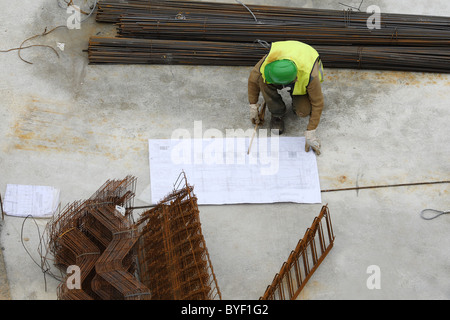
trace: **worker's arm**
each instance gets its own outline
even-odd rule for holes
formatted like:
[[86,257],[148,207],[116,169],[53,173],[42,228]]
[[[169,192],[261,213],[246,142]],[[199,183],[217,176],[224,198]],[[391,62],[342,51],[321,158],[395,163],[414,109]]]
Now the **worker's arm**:
[[308,95],[311,103],[311,113],[308,125],[307,126],[307,130],[314,130],[318,127],[324,105],[324,99],[322,91],[321,84],[319,76],[319,62],[315,63],[311,76],[312,77],[309,84],[307,88]]
[[265,58],[265,55],[253,68],[250,73],[248,80],[248,97],[249,103],[250,105],[258,103],[260,91],[259,81],[262,76],[260,72],[260,68]]
[[260,72],[260,68],[265,58],[264,56],[252,69],[249,76],[248,81],[248,99],[250,106],[250,118],[253,124],[257,124],[260,123],[259,112],[259,105],[258,103],[260,91],[260,87],[259,83],[262,76]]
[[320,141],[316,135],[316,128],[318,127],[320,120],[324,104],[324,99],[321,87],[319,72],[324,72],[320,69],[319,60],[314,66],[311,75],[311,79],[309,84],[307,88],[308,95],[311,103],[311,113],[309,121],[305,135],[306,140],[305,143],[305,151],[308,152],[312,148],[317,155],[321,155],[321,145]]

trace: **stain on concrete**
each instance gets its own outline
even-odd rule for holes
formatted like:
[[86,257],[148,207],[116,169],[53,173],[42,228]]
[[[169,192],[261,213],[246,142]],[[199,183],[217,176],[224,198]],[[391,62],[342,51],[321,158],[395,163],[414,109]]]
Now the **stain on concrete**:
[[[125,128],[114,122],[108,117],[100,117],[95,119],[82,113],[75,112],[71,105],[65,102],[34,97],[18,109],[7,137],[11,140],[9,149],[51,153],[78,153],[88,155],[98,155],[107,157],[113,160],[121,159],[123,155],[131,150],[143,149],[142,145],[146,144],[147,138],[142,134],[133,132],[127,133]],[[105,139],[108,143],[98,143],[98,137]]]
[[315,297],[326,289],[326,286],[320,282],[316,280],[310,280],[305,286],[298,296],[296,300],[309,300],[313,298],[311,297]]

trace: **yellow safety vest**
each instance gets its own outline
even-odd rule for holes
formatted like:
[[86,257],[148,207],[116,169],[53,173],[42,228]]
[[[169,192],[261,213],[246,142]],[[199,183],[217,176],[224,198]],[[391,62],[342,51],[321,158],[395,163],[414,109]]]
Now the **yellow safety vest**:
[[[319,57],[318,52],[312,47],[304,43],[297,41],[290,40],[286,41],[272,42],[269,53],[259,69],[265,82],[266,82],[264,71],[266,65],[274,61],[286,59],[293,61],[297,68],[297,79],[294,86],[293,95],[305,95],[307,92],[307,87],[310,81],[310,77],[315,63]],[[319,74],[320,81],[323,82],[323,68],[321,62],[319,68],[320,69]]]

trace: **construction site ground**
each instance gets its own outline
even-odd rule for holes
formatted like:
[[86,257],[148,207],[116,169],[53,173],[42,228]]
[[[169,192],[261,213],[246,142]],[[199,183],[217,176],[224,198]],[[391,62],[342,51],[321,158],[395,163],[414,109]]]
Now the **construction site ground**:
[[[0,54],[0,137],[0,193],[4,195],[7,184],[47,185],[61,188],[61,205],[89,197],[108,179],[121,179],[130,174],[138,178],[135,205],[147,205],[150,201],[150,177],[148,139],[170,139],[174,130],[182,128],[193,132],[194,121],[202,121],[203,130],[214,128],[223,132],[227,129],[251,129],[247,96],[247,80],[251,67],[185,66],[163,65],[88,65],[87,50],[89,37],[115,35],[114,26],[98,24],[92,16],[77,30],[59,29],[46,36],[33,39],[26,44],[64,45],[64,50],[58,49],[59,57],[50,48],[36,47],[21,51],[22,61],[16,51]],[[322,193],[322,204],[275,203],[269,204],[200,206],[200,216],[204,235],[223,299],[238,300],[259,299],[323,205],[328,204],[336,238],[333,248],[301,293],[299,299],[323,300],[336,299],[450,299],[450,215],[445,215],[433,220],[423,220],[419,213],[425,209],[449,210],[449,187],[446,183]],[[330,69],[324,65],[325,79],[323,86],[325,106],[317,133],[322,142],[322,153],[317,159],[321,190],[381,185],[392,185],[450,180],[449,107],[450,75],[429,73]],[[0,224],[1,247],[0,298],[17,300],[56,299],[58,281],[44,274],[40,267],[39,238],[47,221],[7,216]],[[68,14],[53,0],[15,1],[0,0],[0,50],[17,47],[26,39],[67,22]],[[450,2],[441,0],[373,0],[362,2],[361,11],[374,4],[387,13],[446,15],[450,14]],[[244,3],[331,9],[348,9],[337,1],[285,0],[250,0]],[[303,136],[308,121],[289,112],[286,117],[286,136]],[[369,287],[373,270],[379,270],[380,287]],[[357,7],[360,1],[342,2]]]

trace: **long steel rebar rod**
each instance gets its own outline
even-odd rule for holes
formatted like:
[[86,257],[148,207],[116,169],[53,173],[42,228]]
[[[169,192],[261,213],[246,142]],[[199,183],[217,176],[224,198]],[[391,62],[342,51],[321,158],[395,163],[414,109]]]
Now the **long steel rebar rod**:
[[3,204],[1,196],[1,193],[0,196],[0,209],[2,217],[2,220],[4,220],[4,217]]
[[348,191],[352,191],[367,190],[372,189],[389,188],[406,187],[417,186],[430,185],[445,184],[449,184],[450,182],[449,180],[445,180],[441,181],[421,182],[412,183],[394,184],[379,185],[365,186],[360,186],[343,188],[327,189],[321,190],[321,192],[331,192]]

